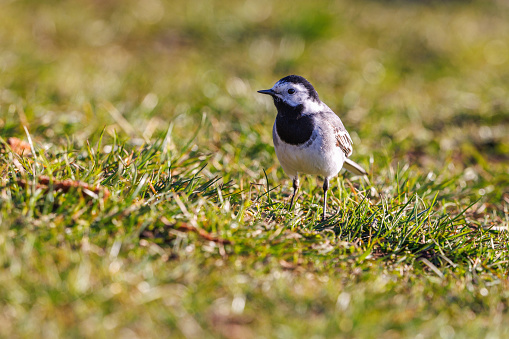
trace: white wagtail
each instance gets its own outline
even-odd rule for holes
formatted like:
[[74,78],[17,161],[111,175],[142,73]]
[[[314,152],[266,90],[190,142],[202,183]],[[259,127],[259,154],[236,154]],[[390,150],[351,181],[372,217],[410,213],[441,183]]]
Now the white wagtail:
[[312,85],[305,78],[295,75],[289,75],[279,80],[271,89],[258,91],[259,93],[271,95],[278,112],[273,128],[273,140],[277,157],[282,166],[285,173],[293,179],[293,193],[290,205],[290,210],[293,205],[295,196],[299,186],[299,173],[324,176],[323,217],[324,220],[326,215],[326,207],[327,191],[329,187],[329,179],[337,175],[343,166],[354,175],[366,176],[366,172],[360,165],[348,159],[353,150],[351,137],[345,128],[340,118],[324,103],[320,100],[318,94]]

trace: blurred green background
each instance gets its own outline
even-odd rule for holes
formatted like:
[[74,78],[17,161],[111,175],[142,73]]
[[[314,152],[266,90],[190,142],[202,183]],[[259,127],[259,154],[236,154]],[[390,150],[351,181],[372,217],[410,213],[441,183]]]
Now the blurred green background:
[[[0,131],[3,139],[13,136],[26,140],[25,125],[39,151],[40,173],[104,184],[112,191],[111,201],[86,205],[77,194],[56,195],[57,213],[47,207],[54,194],[20,189],[13,181],[21,175],[2,152],[0,255],[0,337],[144,337],[167,336],[198,338],[310,337],[431,338],[507,336],[507,233],[491,233],[490,226],[507,230],[509,199],[509,1],[301,1],[168,1],[152,0],[0,1]],[[270,99],[255,92],[269,87],[288,73],[303,75],[315,86],[321,98],[341,117],[355,144],[352,159],[369,168],[371,181],[379,194],[362,203],[341,178],[333,183],[332,207],[350,206],[338,217],[339,234],[315,231],[313,217],[321,192],[314,177],[304,180],[300,201],[304,207],[292,217],[283,210],[290,188],[273,151],[271,132],[276,112]],[[201,174],[206,179],[221,176],[220,184],[203,187],[208,196],[179,193],[190,214],[170,199],[143,209],[139,203],[152,199],[144,180],[159,169],[170,174],[170,160],[176,159],[175,176],[193,177],[200,162],[207,163]],[[435,203],[433,197],[440,196],[427,225],[414,239],[388,232],[393,239],[377,239],[385,252],[378,256],[364,231],[344,231],[342,222],[363,213],[388,216],[388,227],[399,227],[400,215],[408,219]],[[190,223],[196,210],[198,226],[237,242],[226,250],[187,234],[175,236],[166,244],[139,239],[139,230],[160,227],[160,215]],[[142,152],[166,136],[170,128],[169,156]],[[459,227],[442,221],[466,211]],[[440,275],[419,261],[424,256],[438,266]],[[433,225],[443,226],[444,237],[430,235]],[[415,192],[419,195],[406,211],[402,206]],[[420,245],[436,246],[430,258]],[[118,177],[105,179],[118,166]],[[264,189],[278,185],[271,194],[262,194]]]
[[[388,153],[394,162],[407,161],[434,168],[453,162],[460,167],[481,164],[485,170],[493,169],[491,163],[507,162],[509,152],[508,140],[509,8],[507,1],[279,1],[43,1],[4,1],[0,3],[1,30],[0,35],[0,106],[2,135],[24,135],[21,123],[27,124],[31,133],[40,140],[53,140],[73,134],[77,140],[85,140],[104,128],[147,140],[165,132],[171,121],[175,121],[175,135],[185,137],[200,121],[203,112],[207,114],[207,128],[200,133],[198,143],[203,151],[214,151],[228,156],[235,152],[226,146],[243,147],[236,157],[260,162],[268,168],[275,160],[270,147],[270,132],[275,113],[268,99],[255,94],[257,89],[267,88],[286,74],[301,74],[313,83],[324,101],[338,113],[353,136],[355,144],[354,158],[361,162],[378,153]],[[112,105],[127,119],[119,123],[111,114]],[[265,153],[258,149],[260,140],[267,145]],[[251,161],[244,161],[244,166],[253,167]]]

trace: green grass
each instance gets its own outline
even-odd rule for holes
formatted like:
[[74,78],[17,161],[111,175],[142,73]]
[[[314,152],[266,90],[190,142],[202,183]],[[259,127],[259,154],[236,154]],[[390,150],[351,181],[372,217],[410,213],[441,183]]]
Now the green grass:
[[[503,338],[509,335],[508,317],[509,139],[509,8],[504,1],[437,2],[397,1],[266,1],[224,2],[40,1],[0,1],[0,137],[0,338],[33,337],[338,338]],[[288,74],[302,74],[314,84],[323,100],[339,114],[354,140],[353,159],[369,169],[369,182],[345,174],[331,181],[329,219],[321,222],[321,179],[303,176],[296,208],[288,211],[291,183],[277,163],[270,134],[276,111],[269,99],[256,93]],[[6,143],[10,136],[30,142],[31,154],[17,155]],[[87,183],[89,188],[54,189],[65,179]],[[38,183],[44,175],[52,179],[48,185]]]

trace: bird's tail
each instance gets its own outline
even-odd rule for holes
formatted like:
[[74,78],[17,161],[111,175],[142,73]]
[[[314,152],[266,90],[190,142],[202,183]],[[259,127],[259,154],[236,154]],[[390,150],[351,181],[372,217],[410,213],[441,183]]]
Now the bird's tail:
[[343,166],[344,168],[350,172],[355,175],[363,176],[367,176],[368,173],[364,169],[362,166],[347,158],[344,163]]

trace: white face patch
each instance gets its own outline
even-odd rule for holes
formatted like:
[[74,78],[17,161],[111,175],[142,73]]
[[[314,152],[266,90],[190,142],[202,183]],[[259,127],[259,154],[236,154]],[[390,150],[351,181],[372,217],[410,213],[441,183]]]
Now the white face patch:
[[287,104],[293,107],[303,104],[305,108],[304,112],[309,113],[315,113],[320,111],[323,109],[323,105],[320,101],[316,101],[310,96],[307,88],[303,85],[290,82],[278,82],[271,88],[276,94],[277,97]]
[[317,101],[309,99],[304,102],[304,108],[305,106],[304,112],[307,113],[316,113],[320,112],[324,110],[324,106],[322,102],[321,101],[317,102]]

